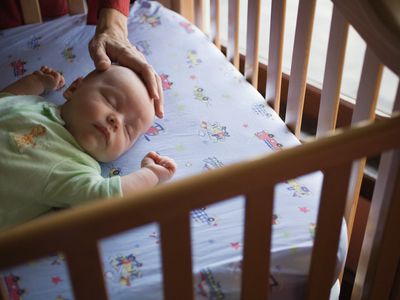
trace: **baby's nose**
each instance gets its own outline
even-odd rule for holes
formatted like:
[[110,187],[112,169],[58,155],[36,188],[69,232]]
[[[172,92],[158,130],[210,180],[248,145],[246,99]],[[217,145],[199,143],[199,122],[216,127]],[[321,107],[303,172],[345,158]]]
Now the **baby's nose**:
[[113,115],[109,115],[107,118],[107,122],[111,127],[113,131],[114,131],[118,130],[120,126],[120,122],[117,116]]

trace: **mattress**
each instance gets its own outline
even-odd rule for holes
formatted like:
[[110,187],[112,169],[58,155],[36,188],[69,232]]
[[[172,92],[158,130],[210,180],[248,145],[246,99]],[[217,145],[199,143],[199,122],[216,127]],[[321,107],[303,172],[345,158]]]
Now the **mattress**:
[[[203,33],[181,16],[152,1],[136,1],[130,12],[129,23],[129,39],[146,57],[161,77],[165,96],[165,118],[156,120],[152,126],[127,153],[114,162],[102,165],[103,176],[123,175],[139,168],[141,159],[149,150],[173,157],[178,166],[175,180],[298,145],[298,141],[275,112],[265,102],[263,98],[225,58]],[[304,293],[315,229],[316,218],[323,176],[319,171],[312,174],[280,183],[275,187],[271,259],[270,291],[272,299],[299,299]],[[243,241],[244,197],[237,197],[217,204],[199,208],[191,212],[194,292],[196,299],[239,299]],[[3,72],[0,81],[1,88],[45,64],[63,72],[68,86],[75,78],[85,75],[94,68],[87,50],[87,45],[96,28],[85,25],[85,15],[63,17],[44,23],[0,31],[0,65]],[[104,239],[100,243],[106,286],[111,299],[162,299],[162,287],[159,231],[156,223],[145,226]],[[2,283],[12,299],[73,299],[65,256],[61,253],[2,271]],[[346,230],[343,226],[338,254],[337,275],[346,256],[347,242]],[[57,104],[63,103],[62,91],[47,93],[46,98]],[[269,174],[259,174],[267,178]]]

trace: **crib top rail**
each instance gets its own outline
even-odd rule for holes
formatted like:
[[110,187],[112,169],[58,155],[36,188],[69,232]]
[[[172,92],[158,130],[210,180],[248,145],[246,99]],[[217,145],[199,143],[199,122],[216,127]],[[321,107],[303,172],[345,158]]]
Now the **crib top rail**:
[[[42,22],[42,18],[41,13],[39,0],[21,0],[20,3],[22,11],[23,18],[25,24],[40,23]],[[72,14],[86,13],[86,4],[85,0],[68,0],[69,13]]]

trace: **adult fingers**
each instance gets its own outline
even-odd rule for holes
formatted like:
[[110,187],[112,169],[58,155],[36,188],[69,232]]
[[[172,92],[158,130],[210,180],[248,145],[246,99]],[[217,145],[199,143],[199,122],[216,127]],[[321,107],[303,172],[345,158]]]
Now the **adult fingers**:
[[158,74],[156,73],[154,73],[154,75],[156,79],[157,87],[159,98],[154,100],[155,113],[157,117],[162,118],[163,118],[164,114],[164,96],[162,86],[162,82]]
[[111,64],[111,61],[106,52],[105,45],[105,43],[100,40],[101,39],[94,37],[89,44],[89,52],[97,70],[102,71],[103,71],[109,68]]

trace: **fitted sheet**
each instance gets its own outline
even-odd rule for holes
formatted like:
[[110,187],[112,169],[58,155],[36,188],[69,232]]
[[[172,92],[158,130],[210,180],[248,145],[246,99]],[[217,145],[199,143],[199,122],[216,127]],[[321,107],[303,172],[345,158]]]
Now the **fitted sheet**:
[[[114,162],[102,165],[103,176],[125,175],[139,167],[141,159],[150,150],[174,158],[178,165],[175,180],[233,163],[298,145],[299,141],[291,134],[282,120],[264,101],[262,97],[225,58],[203,33],[185,19],[155,2],[136,1],[130,13],[129,22],[129,39],[145,56],[161,76],[165,95],[165,118],[155,120],[153,125],[126,154]],[[281,183],[275,187],[273,231],[272,236],[270,289],[272,298],[299,299],[304,292],[315,229],[316,218],[323,175],[318,172]],[[195,210],[191,214],[194,288],[196,299],[240,299],[240,287],[243,237],[244,201],[242,196]],[[87,50],[87,44],[93,35],[95,27],[85,25],[85,15],[64,16],[42,24],[25,26],[0,32],[0,66],[3,71],[0,81],[2,87],[46,64],[62,72],[65,76],[67,85],[76,78],[86,74],[94,68]],[[100,245],[107,288],[112,299],[162,299],[162,281],[158,225],[150,224],[103,240]],[[26,299],[73,299],[65,258],[61,253],[27,264],[2,271],[2,283],[17,300],[18,292]],[[347,242],[346,230],[342,230],[337,269],[337,274],[346,256]],[[63,103],[62,90],[45,95],[49,100],[59,104]],[[259,174],[267,179],[269,174]]]

